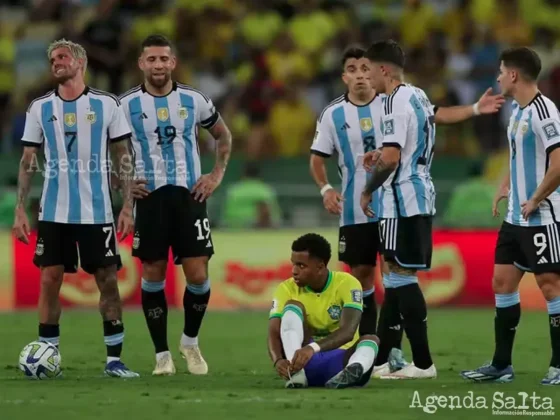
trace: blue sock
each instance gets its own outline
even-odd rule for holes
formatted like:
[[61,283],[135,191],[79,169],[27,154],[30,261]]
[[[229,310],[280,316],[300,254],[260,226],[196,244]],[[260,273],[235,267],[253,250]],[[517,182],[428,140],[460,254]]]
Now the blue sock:
[[495,294],[496,310],[496,314],[494,322],[495,332],[495,350],[492,362],[492,365],[498,369],[503,369],[512,364],[512,353],[514,340],[517,326],[518,326],[521,314],[519,291],[507,294]]
[[407,275],[391,272],[389,276],[389,281],[392,287],[396,288],[418,283],[418,277],[415,275]]

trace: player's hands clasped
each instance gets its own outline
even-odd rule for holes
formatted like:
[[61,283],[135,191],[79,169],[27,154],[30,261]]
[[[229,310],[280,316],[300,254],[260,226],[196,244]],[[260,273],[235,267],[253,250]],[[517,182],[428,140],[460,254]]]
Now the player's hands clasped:
[[29,244],[30,225],[29,220],[26,213],[24,208],[20,207],[17,207],[15,213],[15,219],[12,231],[15,237],[20,241],[26,244]]
[[530,199],[529,200],[522,203],[521,206],[521,213],[525,220],[528,220],[530,215],[536,210],[538,209],[539,205],[540,204],[535,201],[536,200]]
[[310,346],[305,346],[302,348],[297,350],[295,353],[291,363],[291,370],[290,368],[291,373],[295,373],[301,370],[306,366],[309,361],[313,356],[315,352]]
[[341,204],[344,200],[340,193],[339,193],[334,189],[329,189],[324,193],[323,198],[323,203],[326,210],[330,213],[336,215],[340,215],[342,211],[342,206]]
[[509,188],[510,187],[506,186],[504,187],[500,187],[497,192],[493,200],[492,207],[492,213],[494,217],[499,217],[500,213],[498,207],[499,202],[504,199],[508,198],[509,192]]
[[379,159],[381,155],[381,149],[376,149],[378,150],[370,151],[365,153],[363,159],[363,163],[364,169],[368,172],[372,172],[374,167]]
[[117,232],[120,234],[120,241],[124,240],[129,234],[131,234],[134,228],[134,222],[132,208],[128,206],[124,206],[121,211],[118,218]]
[[360,199],[360,205],[365,215],[371,218],[375,217],[375,213],[371,207],[372,196],[371,195],[364,192],[362,192]]
[[132,185],[131,192],[134,199],[141,199],[148,196],[151,192],[146,188],[147,182],[148,184],[147,180],[143,179],[135,179],[137,180],[133,180]]
[[484,94],[480,98],[478,102],[478,109],[481,114],[490,114],[498,112],[501,107],[505,102],[505,98],[502,94],[492,95],[492,88],[488,88]]
[[211,173],[203,175],[199,178],[193,189],[192,193],[196,201],[203,202],[211,195],[220,184],[222,180],[225,172],[221,169],[214,169]]
[[283,379],[288,380],[290,376],[290,369],[291,365],[289,361],[286,359],[281,359],[275,364],[275,368],[277,372]]

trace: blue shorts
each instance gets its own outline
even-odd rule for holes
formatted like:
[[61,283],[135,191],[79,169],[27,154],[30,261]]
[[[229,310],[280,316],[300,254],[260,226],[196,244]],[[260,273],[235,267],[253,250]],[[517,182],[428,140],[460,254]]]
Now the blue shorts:
[[342,349],[335,349],[330,351],[315,353],[307,364],[304,369],[308,382],[308,386],[313,387],[323,387],[327,381],[344,369],[346,350]]

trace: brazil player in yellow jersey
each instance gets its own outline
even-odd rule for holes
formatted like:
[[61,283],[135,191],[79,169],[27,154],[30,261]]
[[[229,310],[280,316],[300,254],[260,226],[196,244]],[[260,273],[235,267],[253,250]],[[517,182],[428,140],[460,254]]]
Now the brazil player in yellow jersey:
[[379,340],[376,335],[364,335],[360,337],[358,331],[363,308],[362,299],[362,287],[359,281],[349,273],[330,271],[327,266],[331,256],[331,248],[327,240],[320,235],[309,233],[293,241],[291,259],[293,277],[281,283],[276,290],[269,319],[268,344],[269,354],[279,375],[286,380],[286,387],[291,388],[315,387],[340,388],[363,386],[369,381],[378,350]]

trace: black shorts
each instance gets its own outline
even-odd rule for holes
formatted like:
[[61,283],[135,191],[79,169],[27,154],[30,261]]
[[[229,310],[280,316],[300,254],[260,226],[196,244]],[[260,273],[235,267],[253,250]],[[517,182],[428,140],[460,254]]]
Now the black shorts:
[[78,264],[89,274],[94,274],[97,269],[115,265],[120,269],[122,265],[118,249],[116,237],[116,230],[114,224],[68,224],[52,222],[38,221],[38,235],[35,253],[33,261],[36,266],[41,267],[64,265],[64,272],[73,273],[77,272]]
[[379,249],[379,237],[378,222],[342,226],[339,230],[339,251],[338,249],[339,260],[351,266],[364,265],[375,266],[377,261],[377,256]]
[[144,198],[136,201],[135,231],[134,235],[132,255],[139,258],[143,261],[167,261],[170,247],[173,252],[175,264],[181,264],[181,259],[186,258],[206,256],[210,258],[214,254],[214,249],[206,207],[206,202],[196,202],[189,190],[183,187],[167,185],[157,189]]
[[432,240],[432,216],[422,215],[388,219],[381,219],[379,223],[380,247],[385,260],[389,262],[393,262],[404,268],[408,268],[420,270],[427,270],[431,268],[432,252],[433,245]]
[[537,274],[546,273],[555,273],[560,272],[560,237],[559,233],[560,229],[558,224],[554,224],[543,226],[526,227],[513,225],[504,221],[499,232],[495,253],[495,264],[514,265],[523,271],[532,272]]

